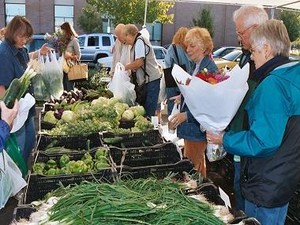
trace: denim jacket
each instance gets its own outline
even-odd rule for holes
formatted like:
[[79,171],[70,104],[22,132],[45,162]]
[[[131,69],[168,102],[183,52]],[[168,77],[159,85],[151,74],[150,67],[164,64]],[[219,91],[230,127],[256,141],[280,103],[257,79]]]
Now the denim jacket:
[[[202,141],[206,139],[206,137],[205,133],[200,130],[200,125],[199,123],[194,117],[191,113],[187,106],[184,102],[184,99],[182,95],[181,104],[182,102],[181,112],[185,112],[187,115],[187,120],[179,125],[177,128],[177,136],[184,139],[194,141]],[[199,67],[198,72],[199,72],[205,68],[210,72],[214,72],[218,70],[218,69],[214,61],[209,56],[205,56],[202,60]]]

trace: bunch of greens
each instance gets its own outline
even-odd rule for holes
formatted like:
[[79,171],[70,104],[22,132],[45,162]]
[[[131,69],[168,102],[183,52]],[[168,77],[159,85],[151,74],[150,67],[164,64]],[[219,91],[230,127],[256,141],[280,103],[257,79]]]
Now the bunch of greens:
[[212,207],[208,204],[187,196],[183,192],[183,185],[178,183],[173,182],[169,179],[159,180],[152,178],[144,179],[122,181],[116,184],[100,183],[85,183],[66,189],[63,195],[51,209],[50,214],[50,220],[76,225],[88,224],[92,225],[99,224],[117,225],[142,224],[152,225],[157,224],[161,225],[170,224],[178,224],[185,225],[189,224],[216,225],[225,224],[215,216]]

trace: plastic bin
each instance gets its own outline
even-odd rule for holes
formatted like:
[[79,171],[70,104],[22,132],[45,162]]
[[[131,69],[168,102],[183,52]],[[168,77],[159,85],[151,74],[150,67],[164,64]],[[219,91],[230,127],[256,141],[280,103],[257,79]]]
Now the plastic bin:
[[18,206],[14,209],[13,218],[15,221],[19,221],[20,219],[24,219],[29,220],[30,216],[32,213],[37,211],[37,209],[29,205],[20,205]]
[[99,135],[99,133],[96,133],[85,136],[78,136],[58,135],[56,136],[52,135],[40,134],[38,137],[36,146],[36,150],[38,150],[42,151],[49,147],[62,147],[62,146],[69,149],[86,150],[96,147],[102,146]]
[[117,166],[124,165],[132,167],[136,167],[154,165],[170,164],[175,163],[181,160],[181,156],[179,152],[180,151],[176,145],[170,142],[165,143],[153,146],[144,147],[128,148],[120,148],[112,146],[109,147],[109,152],[112,159],[112,162],[116,164]]
[[[95,172],[84,173],[78,174],[70,174],[48,175],[40,175],[31,173],[28,177],[28,184],[26,189],[23,203],[27,204],[33,201],[41,199],[48,193],[58,188],[60,183],[65,186],[73,184],[78,184],[85,180],[85,181],[110,182],[114,182],[114,175],[111,167],[107,167]],[[35,154],[34,163],[41,162],[46,162],[51,159],[55,160],[58,165],[60,157],[65,153],[55,154],[48,154],[44,152],[40,151]],[[87,151],[81,151],[83,152],[70,153],[66,154],[70,157],[70,160],[80,160]],[[94,149],[89,152],[93,157],[97,149]],[[109,163],[109,156],[108,161]]]
[[83,181],[107,182],[114,182],[114,177],[111,169],[109,168],[105,169],[99,171],[95,173],[78,174],[62,175],[58,175],[52,176],[42,175],[30,174],[27,182],[28,182],[23,201],[23,203],[28,204],[34,201],[44,198],[46,194],[57,189],[61,185],[66,186],[74,184],[79,184]]
[[128,148],[146,146],[152,146],[157,144],[161,144],[164,142],[159,130],[151,130],[147,132],[132,133],[126,134],[117,134],[110,132],[104,132],[100,133],[100,140],[102,145],[106,145],[104,138],[111,138],[120,137],[123,139],[121,140],[122,141],[109,145],[121,148]]
[[154,177],[158,179],[162,179],[170,175],[174,175],[174,179],[180,180],[184,180],[185,176],[185,173],[194,173],[193,165],[191,161],[187,159],[183,159],[175,163],[170,164],[156,165],[149,166],[135,167],[130,167],[126,166],[117,168],[118,174],[119,179],[136,179],[143,178]]

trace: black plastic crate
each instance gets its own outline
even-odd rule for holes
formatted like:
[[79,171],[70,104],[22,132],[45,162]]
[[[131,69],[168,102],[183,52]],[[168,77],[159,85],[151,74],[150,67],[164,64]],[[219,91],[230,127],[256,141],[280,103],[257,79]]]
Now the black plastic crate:
[[146,146],[152,146],[157,144],[161,144],[164,142],[163,139],[162,135],[160,134],[159,130],[151,130],[147,132],[142,132],[126,134],[117,134],[110,132],[104,132],[100,133],[100,137],[101,143],[102,145],[106,145],[108,143],[105,143],[103,139],[106,138],[114,138],[119,137],[123,139],[118,142],[112,144],[108,144],[109,146],[113,146],[121,148],[128,148]]
[[83,150],[87,150],[96,147],[102,146],[99,135],[99,133],[94,133],[89,135],[83,136],[84,135],[77,136],[61,135],[53,136],[55,135],[40,134],[38,137],[37,141],[36,150],[38,150],[42,151],[49,147],[64,147],[70,149]]
[[19,205],[14,209],[13,218],[15,221],[19,221],[20,219],[24,219],[29,220],[30,216],[32,213],[37,211],[38,210],[30,205]]
[[24,204],[28,204],[34,201],[39,200],[44,198],[46,194],[59,188],[61,183],[64,186],[75,184],[79,184],[83,181],[107,182],[114,182],[114,176],[112,170],[109,168],[98,171],[98,172],[94,173],[77,174],[63,175],[58,175],[52,176],[42,175],[30,174],[28,180],[28,184],[25,193],[23,201]]
[[178,148],[175,144],[170,142],[165,143],[153,146],[144,147],[128,148],[120,148],[112,146],[109,147],[109,152],[113,162],[118,166],[123,165],[134,167],[154,165],[170,164],[175,163],[181,160],[181,156],[179,153],[180,150]]
[[125,166],[117,168],[119,179],[136,179],[143,178],[154,177],[158,179],[162,179],[170,175],[171,175],[175,176],[172,178],[179,180],[184,180],[186,172],[187,173],[195,173],[192,162],[186,158],[175,163],[169,164],[157,165],[147,166],[137,167],[133,167]]
[[188,190],[187,193],[188,195],[199,194],[203,194],[209,202],[211,202],[215,204],[216,205],[226,205],[220,196],[218,188],[211,180],[205,179],[202,184],[198,184],[197,188],[195,189]]
[[120,120],[119,123],[119,128],[129,129],[135,126],[135,121],[130,121]]
[[[61,156],[65,154],[69,156],[70,160],[80,160],[84,155],[84,154],[88,152],[93,158],[98,148],[99,147],[96,147],[88,151],[75,151],[71,152],[53,153],[47,153],[42,151],[38,151],[34,153],[34,163],[40,162],[44,162],[45,163],[49,160],[51,159],[57,162],[58,163],[60,159]],[[101,146],[101,148],[103,148],[107,150],[108,152],[108,148],[106,147]],[[111,163],[110,161],[110,157],[107,157],[108,162]]]

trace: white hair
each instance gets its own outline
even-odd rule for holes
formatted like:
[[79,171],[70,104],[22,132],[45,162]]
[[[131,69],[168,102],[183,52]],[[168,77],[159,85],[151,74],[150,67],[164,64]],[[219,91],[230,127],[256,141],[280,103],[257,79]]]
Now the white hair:
[[242,20],[243,22],[244,27],[249,27],[253,25],[259,25],[263,23],[267,20],[268,20],[268,15],[267,13],[262,6],[256,5],[245,5],[243,6],[242,6],[233,13],[233,20],[235,23],[239,20]]

